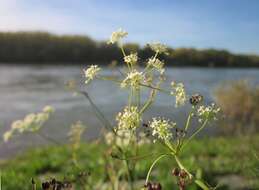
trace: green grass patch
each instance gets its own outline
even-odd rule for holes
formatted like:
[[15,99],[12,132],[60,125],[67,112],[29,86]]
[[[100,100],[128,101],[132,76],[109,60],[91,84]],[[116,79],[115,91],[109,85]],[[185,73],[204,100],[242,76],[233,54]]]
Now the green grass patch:
[[[251,137],[246,137],[206,138],[199,140],[194,140],[184,151],[181,157],[183,162],[194,175],[201,176],[211,184],[214,185],[220,184],[219,189],[234,189],[238,188],[259,189],[259,162],[258,158],[259,152],[259,135]],[[39,185],[41,180],[49,179],[52,177],[63,179],[64,177],[69,178],[75,175],[80,171],[91,171],[91,183],[96,184],[105,184],[108,180],[106,159],[113,159],[108,156],[108,147],[101,143],[89,143],[87,144],[82,144],[78,153],[78,161],[80,168],[75,167],[72,161],[72,154],[69,145],[59,146],[48,146],[30,150],[21,155],[19,155],[15,158],[0,162],[2,177],[2,190],[12,190],[16,189],[23,190],[31,189],[29,180],[33,177]],[[151,180],[158,181],[163,185],[164,189],[171,189],[176,188],[174,178],[171,174],[171,169],[175,167],[176,163],[171,158],[166,158],[157,165],[152,173]],[[144,180],[151,163],[156,157],[150,156],[140,160],[136,166],[136,179],[140,182]],[[161,146],[150,144],[139,148],[140,155],[146,155],[152,153],[166,152]],[[195,186],[191,186],[187,189],[199,189]],[[121,162],[119,159],[115,162]]]

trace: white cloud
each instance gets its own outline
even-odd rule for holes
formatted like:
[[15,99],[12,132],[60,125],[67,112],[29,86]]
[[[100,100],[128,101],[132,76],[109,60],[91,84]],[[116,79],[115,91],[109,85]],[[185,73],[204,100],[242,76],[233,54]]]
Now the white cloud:
[[56,32],[60,33],[61,31],[65,32],[70,30],[71,26],[73,23],[73,18],[68,15],[48,9],[43,7],[31,8],[24,5],[22,0],[0,0],[0,30],[8,31],[27,30],[42,30]]

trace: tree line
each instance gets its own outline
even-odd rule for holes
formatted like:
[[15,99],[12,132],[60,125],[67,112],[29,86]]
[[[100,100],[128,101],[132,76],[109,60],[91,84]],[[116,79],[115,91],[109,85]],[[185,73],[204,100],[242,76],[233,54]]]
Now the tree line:
[[[48,64],[56,63],[65,64],[90,63],[97,62],[100,64],[108,64],[113,61],[122,61],[122,56],[120,51],[116,44],[112,46],[103,41],[96,41],[86,36],[74,35],[56,35],[45,32],[0,32],[0,63],[19,63]],[[225,50],[208,49],[200,50],[192,48],[169,48],[169,54],[161,57],[167,64],[167,66],[189,66],[212,67],[259,67],[259,56],[253,55],[233,54]],[[137,51],[142,60],[143,63],[153,54],[148,47],[141,47],[137,44],[133,43],[125,44],[126,52]]]

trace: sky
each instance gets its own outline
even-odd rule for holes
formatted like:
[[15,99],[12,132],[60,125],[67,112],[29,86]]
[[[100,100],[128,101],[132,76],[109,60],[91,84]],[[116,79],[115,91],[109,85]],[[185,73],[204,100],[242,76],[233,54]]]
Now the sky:
[[235,53],[240,53],[259,54],[259,0],[0,0],[0,31],[30,31],[41,30],[59,34],[75,34],[86,35],[98,40],[104,40],[108,39],[111,33],[119,28],[122,28],[129,32],[127,42],[136,42],[142,45],[149,42],[159,41],[175,48],[180,47],[208,48],[225,49]]

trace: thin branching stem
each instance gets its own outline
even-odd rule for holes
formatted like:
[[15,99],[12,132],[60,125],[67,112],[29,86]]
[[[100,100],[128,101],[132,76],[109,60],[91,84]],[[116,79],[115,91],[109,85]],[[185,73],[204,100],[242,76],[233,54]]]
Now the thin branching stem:
[[62,145],[62,143],[53,138],[48,136],[44,134],[39,131],[38,130],[36,134],[42,138],[56,145],[60,145],[58,146]]
[[197,129],[187,140],[182,146],[181,148],[183,149],[198,133],[203,129],[204,129],[204,128],[208,122],[208,119],[207,119],[203,122],[202,126]]
[[163,154],[161,155],[157,158],[156,158],[152,164],[149,169],[146,177],[146,182],[145,180],[146,184],[150,181],[149,180],[150,176],[153,168],[159,160],[160,160],[165,157],[171,155],[169,154]]
[[79,91],[80,94],[84,95],[84,96],[89,102],[91,106],[94,110],[98,119],[102,122],[105,128],[112,131],[114,134],[115,132],[112,126],[108,120],[100,110],[95,104],[92,100],[88,93],[84,91]]

